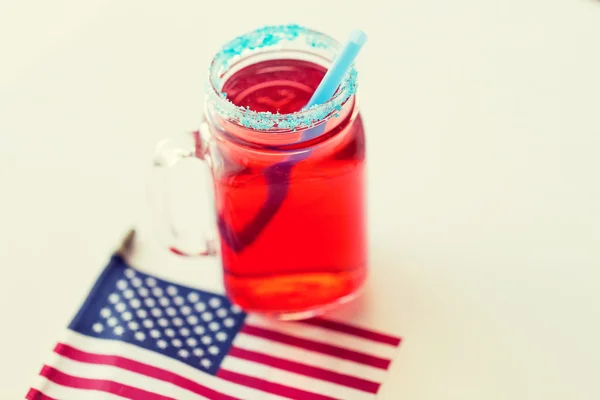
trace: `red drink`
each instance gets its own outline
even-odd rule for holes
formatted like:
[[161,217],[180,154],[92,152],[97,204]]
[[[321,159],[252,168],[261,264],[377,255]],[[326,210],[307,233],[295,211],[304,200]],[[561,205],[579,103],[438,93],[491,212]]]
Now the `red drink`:
[[[300,134],[282,133],[280,141],[264,143],[248,139],[252,133],[249,129],[221,120],[222,129],[212,145],[216,206],[218,215],[225,286],[230,299],[246,310],[274,314],[303,313],[337,303],[353,295],[365,280],[366,254],[366,237],[364,193],[364,171],[365,151],[363,125],[352,96],[341,110],[339,117],[330,118],[322,135],[299,145]],[[307,61],[281,59],[261,62],[246,67],[235,73],[226,81],[222,90],[232,103],[253,110],[285,114],[298,111],[306,105],[325,73],[325,68]],[[310,156],[294,160],[293,155],[310,148]]]

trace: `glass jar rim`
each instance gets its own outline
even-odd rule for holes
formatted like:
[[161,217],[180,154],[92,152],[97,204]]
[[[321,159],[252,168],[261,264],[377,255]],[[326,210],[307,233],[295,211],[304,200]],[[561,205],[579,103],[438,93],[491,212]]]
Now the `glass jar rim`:
[[230,68],[237,62],[259,51],[277,46],[287,42],[304,42],[308,47],[325,51],[332,61],[342,48],[340,43],[327,34],[294,24],[266,26],[244,34],[235,38],[223,46],[213,59],[210,66],[207,93],[210,104],[218,114],[232,122],[252,130],[279,133],[293,132],[318,125],[332,116],[338,114],[342,107],[357,90],[357,71],[353,64],[344,77],[337,91],[329,101],[289,114],[283,114],[267,112],[258,112],[233,104],[220,89],[224,84],[221,72]]

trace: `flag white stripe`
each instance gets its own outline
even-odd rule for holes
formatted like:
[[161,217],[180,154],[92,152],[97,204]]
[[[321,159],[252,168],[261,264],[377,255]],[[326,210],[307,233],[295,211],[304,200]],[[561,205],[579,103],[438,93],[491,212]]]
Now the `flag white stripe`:
[[306,350],[246,334],[240,332],[234,340],[233,345],[243,349],[254,351],[297,362],[360,378],[380,383],[382,382],[386,375],[386,371],[350,361]]
[[374,395],[343,386],[309,377],[281,370],[257,363],[228,356],[223,359],[222,368],[238,372],[250,376],[262,379],[294,388],[345,400],[354,400],[373,399]]
[[280,400],[284,398],[282,397],[226,381],[214,376],[195,369],[188,365],[146,349],[141,348],[131,344],[123,342],[89,337],[69,330],[69,335],[62,343],[70,345],[80,350],[98,354],[117,355],[157,367],[174,373],[204,386],[225,394],[242,399]]
[[104,392],[93,390],[76,389],[59,385],[42,376],[38,376],[32,387],[33,388],[38,390],[47,396],[55,399],[62,400],[123,400],[123,397]]
[[381,343],[358,337],[348,334],[316,326],[307,325],[300,323],[288,322],[266,319],[259,316],[252,315],[248,315],[246,319],[246,323],[267,329],[302,338],[316,341],[361,352],[371,355],[388,359],[392,359],[398,347]]
[[50,365],[64,373],[78,377],[92,379],[110,380],[118,383],[176,399],[192,398],[195,399],[206,399],[197,394],[167,382],[159,380],[116,367],[104,365],[92,364],[76,361],[63,357],[59,357],[53,361]]

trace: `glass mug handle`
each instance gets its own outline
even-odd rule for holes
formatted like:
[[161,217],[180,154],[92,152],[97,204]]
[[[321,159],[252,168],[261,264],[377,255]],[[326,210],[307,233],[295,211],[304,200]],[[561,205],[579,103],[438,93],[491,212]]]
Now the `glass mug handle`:
[[[206,139],[201,135],[208,132],[207,124],[203,123],[200,130],[182,133],[162,140],[156,145],[153,160],[153,169],[149,184],[149,201],[151,206],[153,222],[159,241],[173,253],[184,256],[213,256],[217,254],[217,240],[214,225],[211,226],[209,219],[203,219],[201,228],[203,238],[195,249],[183,244],[184,236],[174,223],[169,208],[170,193],[168,189],[169,175],[173,168],[185,160],[198,160],[208,184],[212,184],[212,179],[210,166],[206,158],[207,154]],[[211,199],[207,199],[207,208]],[[215,212],[211,210],[206,210],[210,213]],[[210,196],[207,191],[206,197]]]

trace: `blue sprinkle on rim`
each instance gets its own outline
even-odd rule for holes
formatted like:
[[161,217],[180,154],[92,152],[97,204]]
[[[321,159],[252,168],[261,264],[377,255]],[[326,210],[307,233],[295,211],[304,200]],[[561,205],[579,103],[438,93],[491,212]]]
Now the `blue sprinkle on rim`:
[[219,115],[244,127],[259,131],[267,131],[275,133],[285,133],[314,127],[330,117],[338,115],[342,107],[349,98],[357,92],[357,73],[354,64],[350,69],[342,81],[335,95],[327,102],[290,114],[282,114],[267,112],[257,112],[234,104],[227,99],[226,94],[220,91],[224,84],[222,76],[239,60],[256,53],[289,43],[297,42],[314,49],[323,52],[332,60],[342,48],[341,44],[328,35],[297,25],[286,25],[266,26],[237,37],[225,45],[217,54],[212,61],[209,74],[209,84],[207,88],[209,103]]

